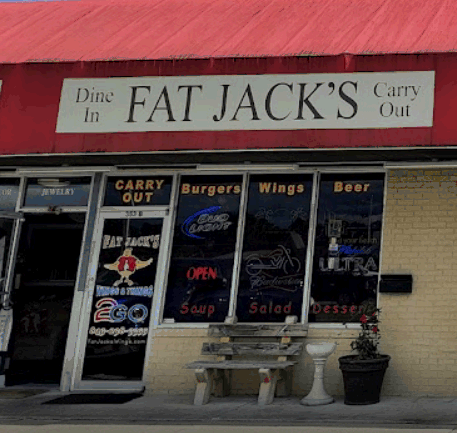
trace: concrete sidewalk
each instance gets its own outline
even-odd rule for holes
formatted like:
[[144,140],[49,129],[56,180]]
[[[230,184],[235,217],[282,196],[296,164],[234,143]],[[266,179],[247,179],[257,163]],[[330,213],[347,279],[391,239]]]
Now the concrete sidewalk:
[[[293,427],[287,426],[283,427],[255,426],[207,426],[195,425],[191,426],[175,425],[134,425],[134,433],[420,433],[452,433],[453,429],[423,429],[419,430],[411,428],[401,429],[379,428],[352,428],[330,427],[317,427],[307,426]],[[85,424],[71,425],[54,424],[40,426],[6,425],[0,426],[0,433],[111,433],[125,433],[126,426],[112,425],[89,425]]]
[[[135,424],[134,429],[135,433],[420,433],[451,433],[456,430],[448,429],[423,429],[419,430],[411,428],[401,429],[379,428],[352,428],[330,427],[317,427],[307,426],[293,427],[287,426],[283,427],[255,426],[207,426],[195,425],[191,426],[175,425],[139,425]],[[85,424],[71,425],[54,424],[40,426],[6,425],[0,426],[0,433],[111,433],[125,433],[126,426],[112,425],[89,425]]]
[[125,424],[148,425],[204,425],[297,426],[302,425],[311,426],[429,428],[452,429],[457,427],[457,399],[383,397],[379,404],[363,406],[344,406],[343,399],[337,397],[335,403],[323,406],[309,407],[301,405],[299,397],[283,398],[276,398],[272,405],[259,407],[255,396],[231,396],[224,398],[212,398],[209,404],[202,406],[193,406],[193,395],[147,395],[123,404],[47,405],[42,403],[64,395],[55,389],[45,393],[21,399],[0,399],[0,424],[32,425],[57,424]]

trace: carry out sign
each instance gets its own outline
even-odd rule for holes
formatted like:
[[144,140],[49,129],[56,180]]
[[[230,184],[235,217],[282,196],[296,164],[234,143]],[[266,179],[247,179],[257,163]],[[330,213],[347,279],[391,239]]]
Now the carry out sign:
[[56,131],[62,133],[91,133],[158,131],[264,130],[329,129],[356,129],[412,127],[431,127],[433,123],[434,71],[421,72],[405,72],[330,74],[256,75],[154,77],[91,79],[64,79]]

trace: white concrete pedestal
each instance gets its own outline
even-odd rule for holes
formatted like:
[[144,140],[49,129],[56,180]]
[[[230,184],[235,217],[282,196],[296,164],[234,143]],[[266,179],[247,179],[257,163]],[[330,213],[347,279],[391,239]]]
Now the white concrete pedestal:
[[320,343],[312,343],[306,345],[306,350],[313,360],[315,369],[313,386],[309,394],[301,400],[301,404],[310,406],[319,405],[323,405],[333,403],[334,399],[326,393],[324,385],[324,370],[325,364],[329,356],[335,351],[337,344],[335,343],[329,343],[324,342]]

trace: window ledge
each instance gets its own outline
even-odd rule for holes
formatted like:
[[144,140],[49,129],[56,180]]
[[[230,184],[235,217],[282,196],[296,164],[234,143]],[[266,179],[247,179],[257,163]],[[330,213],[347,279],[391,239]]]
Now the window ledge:
[[309,326],[310,329],[335,329],[339,330],[350,329],[357,329],[355,330],[361,329],[361,324],[355,323],[350,323],[346,324],[340,323],[310,323]]
[[306,337],[308,334],[308,324],[293,324],[287,325],[283,323],[277,324],[240,324],[228,325],[224,324],[218,325],[209,325],[208,335],[212,337],[221,337],[225,336],[236,337],[277,337],[281,336],[302,337]]

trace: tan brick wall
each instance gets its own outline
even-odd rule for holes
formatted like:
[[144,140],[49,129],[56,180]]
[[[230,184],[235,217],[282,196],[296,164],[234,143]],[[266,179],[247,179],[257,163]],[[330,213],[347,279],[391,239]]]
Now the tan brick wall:
[[151,342],[151,350],[149,354],[149,360],[144,379],[146,383],[146,389],[147,393],[192,393],[195,388],[195,376],[192,370],[183,369],[187,363],[200,359],[200,354],[203,342],[208,342],[207,329],[158,329],[153,331]]
[[[381,352],[391,355],[392,359],[386,374],[382,395],[412,395],[457,396],[457,316],[454,312],[457,301],[457,223],[457,171],[419,170],[398,170],[389,172],[382,251],[382,273],[409,273],[413,275],[413,294],[380,294],[381,320]],[[195,386],[193,371],[183,369],[184,364],[201,358],[200,351],[203,342],[208,341],[207,330],[163,329],[154,332],[150,364],[146,376],[148,392],[193,393]],[[355,330],[316,329],[311,328],[308,338],[295,341],[338,341],[338,347],[327,363],[325,379],[327,391],[332,395],[343,395],[342,375],[338,368],[338,357],[350,353],[350,340],[359,333]],[[311,359],[305,352],[297,358],[294,380],[294,394],[301,397],[310,391],[313,379],[313,368]],[[253,394],[258,392],[259,379],[256,372],[236,372],[233,382],[233,394]]]
[[[160,329],[153,332],[152,347],[145,378],[147,393],[164,394],[182,393],[186,394],[193,393],[195,389],[195,377],[193,371],[182,368],[188,363],[203,358],[200,353],[203,342],[209,341],[206,329]],[[335,395],[343,395],[343,385],[341,373],[338,368],[338,357],[350,353],[349,345],[352,338],[357,335],[358,331],[350,330],[335,330],[311,329],[307,338],[297,338],[292,341],[307,343],[321,341],[334,341],[338,343],[337,349],[330,359],[327,365],[326,384],[328,392]],[[293,387],[293,394],[303,397],[311,390],[314,370],[311,358],[304,351],[301,355],[295,358],[298,362],[295,368]],[[233,373],[232,384],[232,394],[257,394],[260,385],[258,372],[254,371],[239,371]],[[209,361],[212,357],[204,356]]]
[[382,273],[411,273],[413,277],[413,294],[380,294],[380,305],[383,309],[382,338],[383,351],[393,357],[386,376],[384,390],[385,394],[424,394],[441,396],[457,395],[457,341],[456,334],[457,316],[454,312],[457,299],[457,211],[457,172],[450,170],[400,170],[390,172],[389,176],[382,257]]

